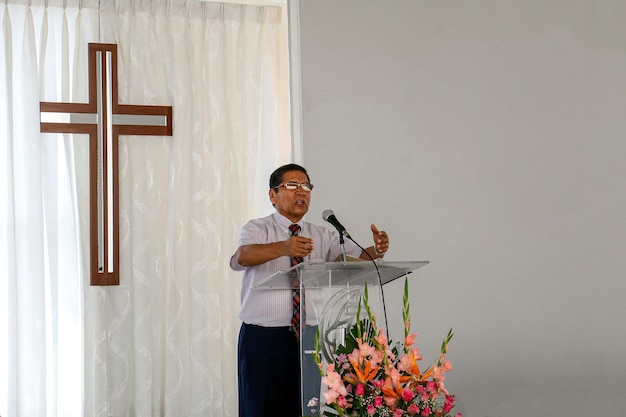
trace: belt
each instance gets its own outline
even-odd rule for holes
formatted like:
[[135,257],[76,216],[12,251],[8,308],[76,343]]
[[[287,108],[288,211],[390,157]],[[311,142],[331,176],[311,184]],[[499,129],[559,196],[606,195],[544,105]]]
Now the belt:
[[252,327],[269,330],[283,331],[286,330],[290,331],[294,331],[294,330],[293,326],[264,326],[252,324],[249,324],[244,322],[243,325],[246,326]]

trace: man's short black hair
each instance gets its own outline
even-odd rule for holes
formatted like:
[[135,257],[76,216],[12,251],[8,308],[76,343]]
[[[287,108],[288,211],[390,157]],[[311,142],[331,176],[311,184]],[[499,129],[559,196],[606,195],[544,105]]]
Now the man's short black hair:
[[275,170],[271,175],[269,181],[269,185],[270,189],[274,188],[282,184],[283,177],[286,172],[293,171],[299,171],[304,173],[307,177],[307,181],[311,182],[309,176],[305,168],[297,164],[291,163],[292,164],[287,164],[280,167]]

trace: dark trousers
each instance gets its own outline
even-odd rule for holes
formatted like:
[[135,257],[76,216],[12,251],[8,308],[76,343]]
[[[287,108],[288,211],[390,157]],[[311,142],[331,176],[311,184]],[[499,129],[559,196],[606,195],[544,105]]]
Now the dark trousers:
[[300,380],[300,356],[298,344],[292,331],[287,327],[263,327],[243,323],[240,330],[238,344],[238,377],[239,417],[301,417]]

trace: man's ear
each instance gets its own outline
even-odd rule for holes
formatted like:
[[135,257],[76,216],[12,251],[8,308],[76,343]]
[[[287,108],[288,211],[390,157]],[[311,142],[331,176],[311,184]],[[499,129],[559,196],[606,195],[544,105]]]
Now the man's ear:
[[275,195],[276,191],[273,189],[269,189],[269,196],[270,202],[271,202],[274,207],[275,205]]

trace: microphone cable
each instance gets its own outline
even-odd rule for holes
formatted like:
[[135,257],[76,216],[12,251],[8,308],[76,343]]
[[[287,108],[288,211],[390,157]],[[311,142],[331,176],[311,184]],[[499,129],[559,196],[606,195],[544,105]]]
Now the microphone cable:
[[357,242],[353,238],[348,235],[345,235],[354,243],[369,257],[371,261],[374,265],[376,271],[382,299],[382,305],[387,339],[389,340],[389,330],[387,316],[386,305],[384,291],[383,287],[381,274],[377,263],[371,255]]

